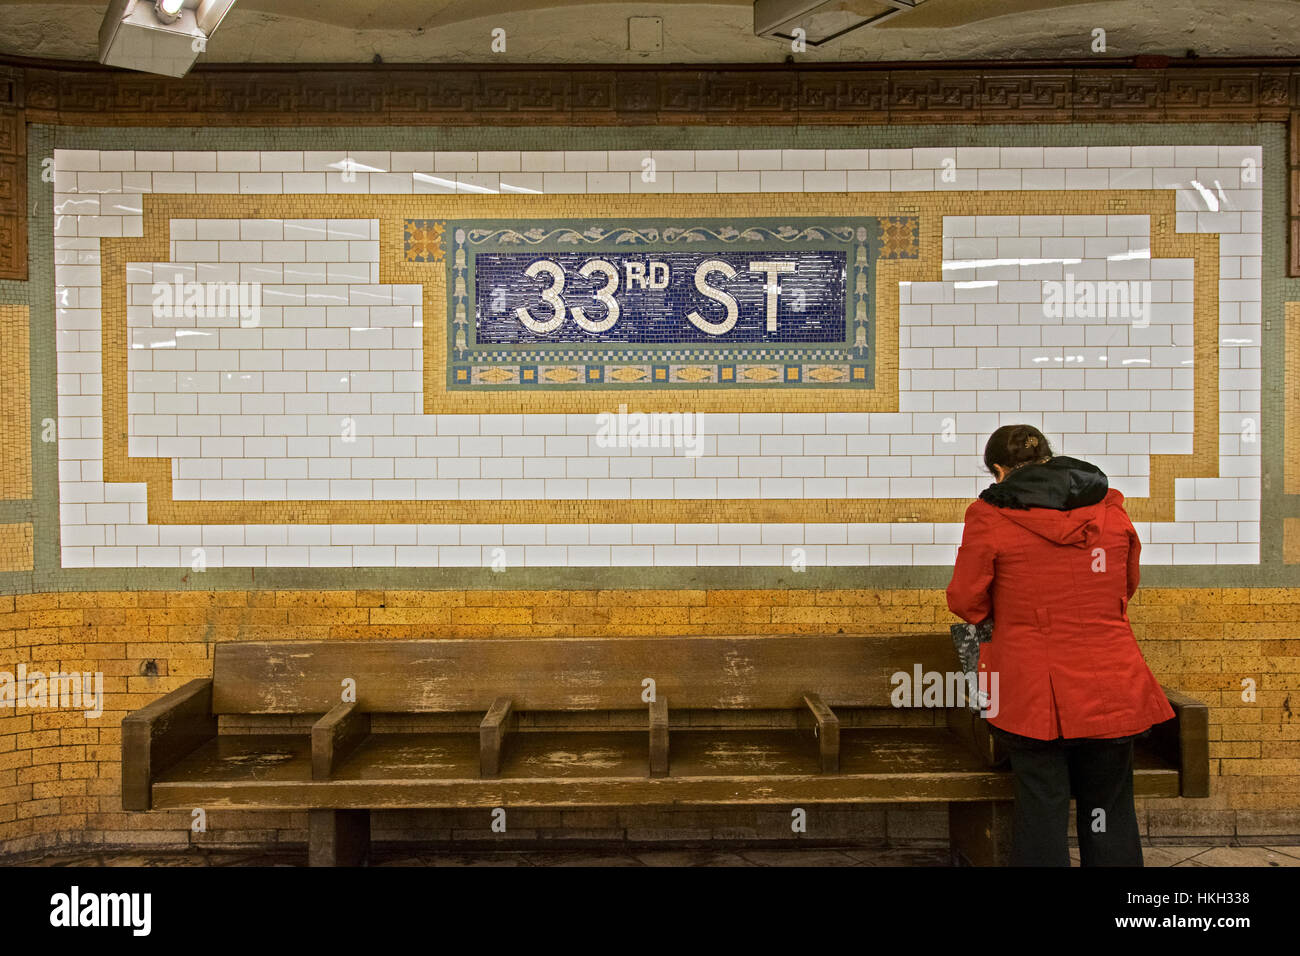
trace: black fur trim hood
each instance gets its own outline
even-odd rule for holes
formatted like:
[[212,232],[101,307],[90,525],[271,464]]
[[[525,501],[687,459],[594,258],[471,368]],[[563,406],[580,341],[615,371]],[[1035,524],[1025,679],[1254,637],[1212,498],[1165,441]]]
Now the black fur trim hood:
[[980,495],[981,499],[994,506],[1013,509],[1046,508],[1063,511],[1095,504],[1105,499],[1109,487],[1107,477],[1101,470],[1091,463],[1066,456],[1055,456],[1044,463],[1025,465],[1013,471],[1003,482],[991,484]]

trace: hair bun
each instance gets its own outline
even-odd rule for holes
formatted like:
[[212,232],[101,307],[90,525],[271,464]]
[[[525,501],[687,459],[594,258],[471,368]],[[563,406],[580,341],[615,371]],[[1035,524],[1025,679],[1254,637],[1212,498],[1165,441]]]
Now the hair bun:
[[1001,426],[993,432],[985,446],[984,463],[987,470],[996,477],[999,473],[994,466],[1010,471],[1027,464],[1046,461],[1053,456],[1052,447],[1046,436],[1035,426],[1027,424],[1011,424]]

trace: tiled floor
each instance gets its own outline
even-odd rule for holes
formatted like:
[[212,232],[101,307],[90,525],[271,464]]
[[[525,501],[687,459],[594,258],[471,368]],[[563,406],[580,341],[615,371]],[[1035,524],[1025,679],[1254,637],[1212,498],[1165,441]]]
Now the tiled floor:
[[[532,867],[565,866],[659,866],[663,867],[748,866],[893,866],[936,867],[949,865],[948,850],[941,848],[805,848],[609,849],[437,851],[412,851],[399,848],[377,851],[373,866],[509,866]],[[306,862],[301,853],[285,852],[275,853],[193,849],[180,852],[128,852],[78,853],[22,861],[21,865],[54,867],[301,866]],[[1146,867],[1197,866],[1230,867],[1300,867],[1300,846],[1237,846],[1190,844],[1143,848]],[[1078,865],[1078,850],[1071,850],[1072,861]]]

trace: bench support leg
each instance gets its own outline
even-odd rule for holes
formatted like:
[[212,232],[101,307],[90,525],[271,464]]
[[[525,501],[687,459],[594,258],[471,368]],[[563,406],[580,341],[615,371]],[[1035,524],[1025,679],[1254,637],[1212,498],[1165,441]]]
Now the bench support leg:
[[308,865],[313,867],[358,866],[364,862],[369,852],[370,834],[370,810],[309,810]]
[[1009,866],[1012,838],[1013,801],[990,801],[986,802],[949,802],[950,843],[953,865],[962,866]]

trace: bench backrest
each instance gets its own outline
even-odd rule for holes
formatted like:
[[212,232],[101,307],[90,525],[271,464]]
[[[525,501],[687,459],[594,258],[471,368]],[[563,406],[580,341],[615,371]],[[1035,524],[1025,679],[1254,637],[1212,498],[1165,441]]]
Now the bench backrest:
[[215,714],[324,713],[340,701],[344,678],[355,679],[357,701],[366,711],[400,713],[485,711],[497,697],[509,697],[520,711],[633,710],[642,708],[643,679],[654,678],[657,696],[666,697],[671,708],[748,709],[800,707],[802,693],[818,693],[828,706],[888,707],[892,675],[898,671],[950,671],[958,665],[947,634],[893,636],[725,637],[706,636],[592,639],[581,638],[272,642],[221,643],[215,650],[213,708]]

